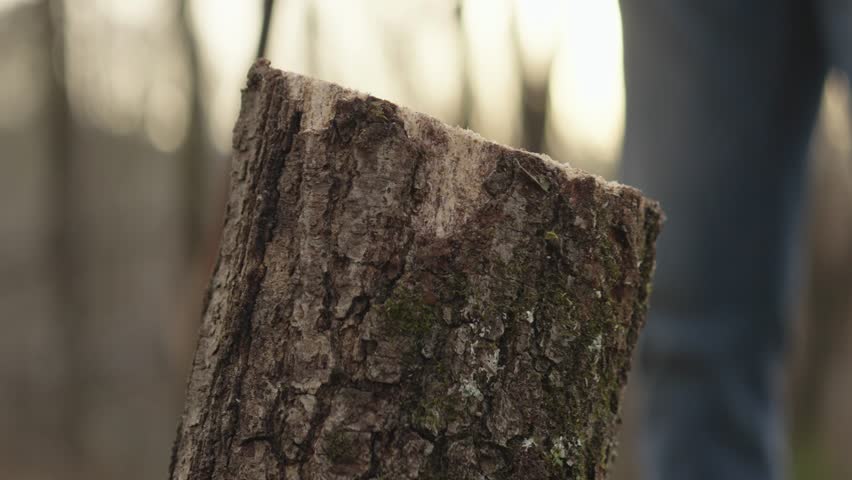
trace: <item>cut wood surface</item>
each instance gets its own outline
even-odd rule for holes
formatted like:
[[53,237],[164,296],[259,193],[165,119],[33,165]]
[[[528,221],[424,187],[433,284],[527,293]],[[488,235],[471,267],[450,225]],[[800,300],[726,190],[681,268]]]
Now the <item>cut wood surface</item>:
[[276,70],[262,59],[251,68],[235,130],[231,189],[219,258],[210,286],[170,471],[171,479],[603,479],[614,450],[619,403],[637,336],[644,320],[661,214],[658,206],[635,190],[559,164],[544,156],[509,148],[377,98],[314,79]]

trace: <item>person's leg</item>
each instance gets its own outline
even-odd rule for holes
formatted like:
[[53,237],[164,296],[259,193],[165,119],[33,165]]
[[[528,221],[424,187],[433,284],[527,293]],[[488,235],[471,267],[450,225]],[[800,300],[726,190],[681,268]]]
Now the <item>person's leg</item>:
[[824,42],[826,46],[828,61],[833,65],[845,72],[847,76],[852,76],[852,0],[818,0],[819,20]]
[[668,218],[657,246],[658,257],[649,320],[640,338],[638,361],[643,402],[642,447],[646,480],[759,480],[780,478],[782,441],[778,381],[787,325],[786,308],[791,293],[787,267],[802,201],[806,151],[821,90],[825,68],[810,2],[787,0],[622,0],[627,107],[622,179],[660,201]]

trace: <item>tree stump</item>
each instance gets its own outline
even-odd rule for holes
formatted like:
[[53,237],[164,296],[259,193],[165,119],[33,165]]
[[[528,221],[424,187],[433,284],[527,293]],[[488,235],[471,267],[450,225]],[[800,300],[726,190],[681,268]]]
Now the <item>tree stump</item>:
[[559,164],[543,156],[491,143],[472,133],[384,101],[325,82],[276,70],[262,59],[251,68],[234,134],[234,157],[230,195],[219,257],[205,303],[205,311],[170,470],[171,479],[525,479],[604,478],[613,453],[620,397],[646,307],[661,216],[658,206],[635,190]]

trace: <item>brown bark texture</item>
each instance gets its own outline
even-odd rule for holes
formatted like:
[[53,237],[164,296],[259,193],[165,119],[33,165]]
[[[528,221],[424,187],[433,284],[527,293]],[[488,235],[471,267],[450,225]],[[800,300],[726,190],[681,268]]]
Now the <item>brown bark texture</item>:
[[613,453],[620,398],[627,376],[631,353],[644,318],[662,213],[636,190],[563,166],[543,156],[493,144],[474,134],[376,98],[321,81],[273,69],[262,59],[251,68],[234,134],[232,183],[219,259],[211,282],[170,470],[171,479],[525,479],[604,478]]

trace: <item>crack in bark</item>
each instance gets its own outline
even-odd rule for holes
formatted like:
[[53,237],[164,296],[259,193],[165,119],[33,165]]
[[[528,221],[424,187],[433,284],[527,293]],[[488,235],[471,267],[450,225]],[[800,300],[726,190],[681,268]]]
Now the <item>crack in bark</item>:
[[[229,451],[239,424],[239,400],[251,349],[251,320],[260,287],[266,272],[264,261],[267,242],[272,230],[277,224],[278,185],[287,157],[291,150],[294,138],[300,130],[301,112],[294,112],[289,120],[284,141],[279,141],[280,131],[274,126],[270,128],[271,121],[285,106],[284,99],[285,83],[282,79],[269,87],[275,92],[272,96],[275,101],[267,103],[263,112],[259,129],[263,133],[261,142],[256,148],[253,162],[256,166],[255,182],[251,185],[242,212],[253,212],[255,215],[246,215],[240,228],[239,237],[243,252],[238,256],[235,277],[231,277],[230,282],[238,282],[244,286],[238,293],[239,298],[221,321],[226,329],[232,330],[231,341],[217,363],[213,376],[215,380],[209,395],[209,402],[199,423],[206,426],[210,413],[223,411],[223,402],[227,401],[225,421],[218,433],[220,437],[216,442],[223,442]],[[191,469],[197,472],[194,478],[211,478],[215,475],[217,462],[210,455],[213,440],[208,432],[202,439],[202,444],[210,446],[194,451],[190,461]],[[218,393],[226,390],[223,384],[229,377],[233,379],[227,397]],[[231,456],[225,456],[224,468],[227,472]],[[235,370],[234,374],[228,375],[222,373],[225,368]],[[216,263],[221,266],[221,257]],[[209,298],[205,309],[209,308]],[[236,348],[238,355],[232,353]]]

